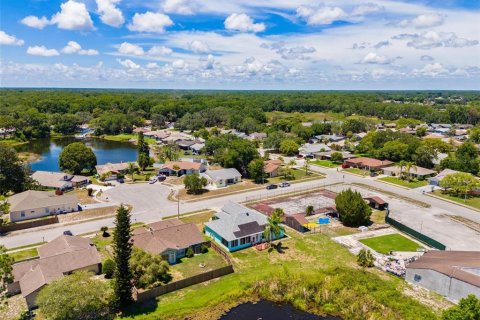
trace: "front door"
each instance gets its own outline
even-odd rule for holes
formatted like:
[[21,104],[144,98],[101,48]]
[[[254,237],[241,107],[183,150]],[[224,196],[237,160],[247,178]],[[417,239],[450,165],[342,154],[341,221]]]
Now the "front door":
[[172,251],[172,252],[169,253],[169,261],[172,265],[173,264],[176,262],[175,254],[176,253]]

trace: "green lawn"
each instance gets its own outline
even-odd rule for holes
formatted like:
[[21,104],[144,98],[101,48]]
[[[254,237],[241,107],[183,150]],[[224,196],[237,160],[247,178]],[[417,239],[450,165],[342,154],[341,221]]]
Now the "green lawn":
[[344,171],[355,174],[363,176],[368,176],[370,175],[370,171],[364,170],[357,168],[347,168],[342,170]]
[[0,139],[0,145],[6,146],[8,147],[12,147],[28,143],[28,141],[21,141],[13,139]]
[[362,243],[366,245],[376,251],[383,254],[387,254],[391,251],[415,251],[419,248],[422,248],[422,246],[411,240],[399,234],[391,234],[370,238],[358,240]]
[[462,195],[462,197],[458,197],[447,193],[443,193],[445,192],[441,190],[435,190],[433,193],[434,195],[459,203],[470,206],[477,209],[480,209],[480,197],[471,196],[467,196],[466,200]]
[[[133,134],[121,133],[123,134],[113,135],[102,135],[101,138],[106,140],[115,141],[119,141],[123,142],[132,140],[132,139],[136,141],[137,139],[137,135]],[[155,139],[146,137],[144,137],[145,142],[146,142],[149,144],[154,144],[156,143]]]
[[403,279],[392,276],[374,268],[364,269],[358,267],[354,256],[345,248],[334,242],[326,235],[319,233],[306,236],[292,232],[289,239],[282,240],[283,251],[258,251],[251,248],[232,253],[235,273],[158,297],[156,301],[133,306],[125,316],[129,319],[218,319],[224,311],[244,301],[263,298],[278,302],[289,302],[297,308],[318,314],[331,314],[347,319],[439,319],[439,315],[413,298],[402,293],[406,285]]
[[397,177],[383,177],[378,179],[378,180],[387,182],[395,184],[401,186],[409,188],[416,188],[424,186],[428,184],[428,182],[424,180],[425,181],[412,181],[410,182],[406,180],[403,180]]
[[323,175],[316,173],[311,170],[310,169],[307,176],[306,173],[304,169],[296,169],[292,168],[292,172],[294,177],[294,179],[285,179],[283,175],[280,175],[276,177],[270,178],[266,181],[266,183],[273,184],[279,183],[284,181],[293,182],[302,180],[307,179],[316,179],[321,178],[324,176]]
[[310,162],[311,164],[325,167],[332,168],[338,167],[340,164],[333,162],[329,160],[315,160]]
[[7,254],[13,258],[15,262],[21,261],[26,259],[38,256],[38,253],[37,248],[32,248],[28,249],[14,252],[13,253],[9,253]]
[[[226,261],[213,250],[209,249],[207,253],[195,255],[194,257],[190,258],[185,257],[181,259],[178,263],[170,267],[170,271],[173,277],[173,281],[174,281],[189,277],[205,272],[220,268],[227,265]],[[201,264],[204,267],[200,267]]]

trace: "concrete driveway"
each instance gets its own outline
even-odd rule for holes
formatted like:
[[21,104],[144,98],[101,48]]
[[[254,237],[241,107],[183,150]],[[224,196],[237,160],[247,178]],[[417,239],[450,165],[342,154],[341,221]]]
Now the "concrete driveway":
[[128,204],[133,206],[133,215],[148,212],[155,213],[159,213],[167,206],[176,203],[168,200],[168,196],[170,192],[170,187],[157,183],[155,184],[141,183],[135,184],[124,184],[106,191],[102,195],[102,200],[115,203],[121,203]]

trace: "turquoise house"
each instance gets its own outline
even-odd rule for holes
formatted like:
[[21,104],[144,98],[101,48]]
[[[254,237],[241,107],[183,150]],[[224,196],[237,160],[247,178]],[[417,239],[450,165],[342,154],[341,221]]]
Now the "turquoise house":
[[[222,246],[227,250],[231,252],[243,249],[265,241],[263,234],[265,228],[268,223],[266,216],[252,209],[236,203],[231,202],[227,204],[218,212],[213,216],[212,221],[205,223],[205,232],[207,236],[211,237],[214,241]],[[280,236],[281,239],[284,235],[283,229]]]

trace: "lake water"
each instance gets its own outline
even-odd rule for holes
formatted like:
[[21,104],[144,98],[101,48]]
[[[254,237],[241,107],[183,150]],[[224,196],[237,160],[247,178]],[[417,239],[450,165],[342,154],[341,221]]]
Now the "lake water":
[[270,301],[265,300],[261,300],[256,303],[247,303],[241,304],[233,308],[226,314],[219,319],[222,320],[341,320],[340,318],[334,317],[323,317],[295,309],[293,306],[286,304],[276,304]]
[[72,137],[73,138],[45,139],[39,139],[30,141],[28,144],[21,145],[15,148],[19,152],[31,152],[41,155],[41,159],[30,164],[33,171],[39,170],[56,172],[60,171],[58,158],[63,148],[73,142],[82,141],[89,147],[91,147],[97,158],[97,164],[104,164],[108,162],[114,163],[121,162],[127,162],[136,161],[137,157],[137,149],[135,145],[129,142],[110,141],[101,139],[94,139],[78,140]]

